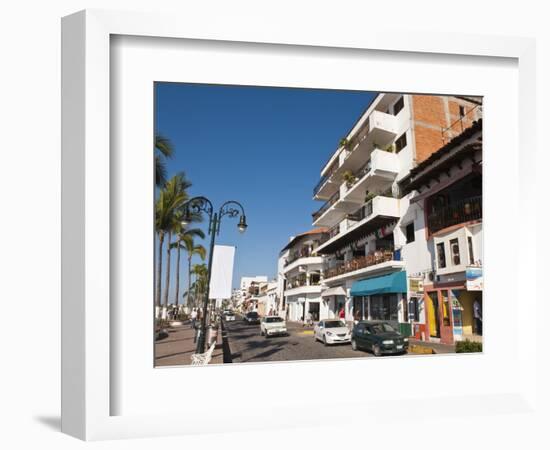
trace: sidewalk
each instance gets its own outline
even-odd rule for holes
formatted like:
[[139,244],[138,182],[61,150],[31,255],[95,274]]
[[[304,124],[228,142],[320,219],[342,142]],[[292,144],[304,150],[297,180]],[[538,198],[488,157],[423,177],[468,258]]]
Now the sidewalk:
[[[195,331],[191,326],[190,322],[185,322],[182,326],[171,328],[167,328],[168,337],[155,342],[155,366],[166,366],[187,365],[191,365],[191,355],[196,351],[196,345],[193,341]],[[221,332],[219,329],[216,347],[213,352],[212,359],[209,364],[223,364],[223,353],[221,343]]]
[[[432,350],[432,353],[440,354],[449,353],[455,353],[455,347],[454,345],[435,343],[418,340],[414,338],[409,338],[410,349],[414,346],[418,346],[420,350]],[[410,350],[410,354],[415,352]],[[421,351],[417,352],[420,353],[424,353]]]

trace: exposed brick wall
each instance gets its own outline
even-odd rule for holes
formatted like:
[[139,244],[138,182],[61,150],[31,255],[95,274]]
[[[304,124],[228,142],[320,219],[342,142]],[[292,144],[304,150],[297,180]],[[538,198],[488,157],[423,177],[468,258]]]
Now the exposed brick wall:
[[443,146],[445,142],[443,141],[441,131],[423,126],[415,124],[414,132],[415,134],[416,156],[416,162],[419,163],[425,160],[433,153]]
[[443,97],[430,95],[413,95],[413,119],[417,122],[424,122],[439,128],[445,128],[447,123],[445,116],[444,101]]
[[[421,163],[451,139],[472,125],[473,121],[480,117],[480,112],[476,109],[472,110],[475,104],[466,100],[448,96],[422,95],[412,95],[412,108],[413,128],[416,151],[416,162]],[[460,121],[460,106],[464,106],[464,117]]]

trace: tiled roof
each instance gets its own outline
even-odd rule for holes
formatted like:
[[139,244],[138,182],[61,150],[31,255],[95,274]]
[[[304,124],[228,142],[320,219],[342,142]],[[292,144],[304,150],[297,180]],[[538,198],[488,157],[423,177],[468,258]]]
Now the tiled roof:
[[284,251],[290,247],[295,243],[301,238],[305,236],[310,235],[321,234],[328,233],[329,229],[326,227],[318,227],[299,234],[294,237],[282,248],[281,252]]

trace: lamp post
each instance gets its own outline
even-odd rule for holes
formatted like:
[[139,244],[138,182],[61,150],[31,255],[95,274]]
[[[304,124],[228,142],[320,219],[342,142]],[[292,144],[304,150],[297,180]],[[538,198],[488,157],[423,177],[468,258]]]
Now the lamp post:
[[203,303],[203,311],[201,321],[200,335],[197,344],[196,353],[205,353],[206,325],[206,319],[209,300],[209,295],[211,276],[213,254],[215,243],[215,237],[219,234],[222,217],[227,216],[232,218],[240,215],[238,226],[239,231],[243,233],[247,227],[246,218],[243,207],[238,201],[228,201],[222,204],[216,213],[211,201],[205,197],[200,196],[190,199],[184,206],[184,215],[182,221],[182,225],[187,225],[191,220],[191,215],[203,212],[207,214],[209,218],[209,224],[208,233],[211,237],[209,251],[207,279],[207,283],[205,291],[205,297]]

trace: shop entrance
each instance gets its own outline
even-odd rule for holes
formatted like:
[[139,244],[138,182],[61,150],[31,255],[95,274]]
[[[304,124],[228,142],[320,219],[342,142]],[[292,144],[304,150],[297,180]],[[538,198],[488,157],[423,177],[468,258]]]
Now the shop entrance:
[[310,303],[309,304],[309,312],[311,315],[312,320],[316,322],[319,321],[320,303],[316,302],[312,302]]
[[437,291],[433,291],[428,293],[427,298],[427,313],[428,325],[430,337],[440,338],[440,331],[439,310],[439,306],[438,295]]

